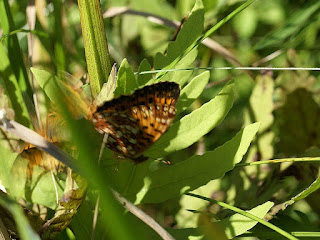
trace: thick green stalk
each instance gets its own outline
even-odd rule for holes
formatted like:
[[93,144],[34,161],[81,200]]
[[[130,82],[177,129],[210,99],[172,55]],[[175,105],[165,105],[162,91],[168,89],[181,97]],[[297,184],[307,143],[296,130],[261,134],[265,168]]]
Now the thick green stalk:
[[100,91],[103,84],[107,81],[109,74],[111,71],[111,65],[110,58],[108,50],[107,41],[104,28],[103,20],[99,0],[78,0],[80,15],[85,51],[87,65],[91,88],[92,97],[96,97]]

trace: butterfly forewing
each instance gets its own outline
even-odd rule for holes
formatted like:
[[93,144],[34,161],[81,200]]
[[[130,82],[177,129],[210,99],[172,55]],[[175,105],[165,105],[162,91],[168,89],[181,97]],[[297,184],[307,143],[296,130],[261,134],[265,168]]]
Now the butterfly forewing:
[[97,110],[93,115],[92,121],[95,125],[98,132],[108,134],[107,142],[106,144],[109,148],[123,156],[132,159],[137,162],[144,158],[140,157],[143,152],[159,139],[161,135],[165,132],[175,117],[176,111],[175,106],[180,94],[180,89],[179,85],[173,82],[160,82],[155,84],[145,87],[136,91],[131,95],[127,96],[120,96],[119,98],[106,102],[101,106],[97,108]]

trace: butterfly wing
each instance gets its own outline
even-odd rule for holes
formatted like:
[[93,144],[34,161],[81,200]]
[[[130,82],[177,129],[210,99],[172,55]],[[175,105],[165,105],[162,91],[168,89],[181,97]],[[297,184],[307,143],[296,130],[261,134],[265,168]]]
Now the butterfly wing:
[[173,120],[175,116],[176,112],[175,106],[179,97],[180,92],[180,88],[178,84],[173,82],[160,82],[155,84],[139,89],[129,96],[121,96],[111,101],[105,102],[102,106],[98,107],[91,120],[94,124],[98,132],[108,134],[107,146],[114,151],[119,153],[125,157],[135,160],[139,162],[141,159],[140,155],[155,142],[159,139],[162,134],[166,131]]

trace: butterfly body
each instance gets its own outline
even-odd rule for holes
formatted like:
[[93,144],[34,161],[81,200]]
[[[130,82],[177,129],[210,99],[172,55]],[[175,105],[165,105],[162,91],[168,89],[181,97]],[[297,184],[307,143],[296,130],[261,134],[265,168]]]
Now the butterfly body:
[[137,90],[132,94],[127,96],[123,95],[118,98],[105,102],[102,106],[98,107],[95,113],[93,113],[91,121],[94,123],[96,130],[102,134],[108,134],[106,145],[108,147],[122,156],[133,160],[138,163],[147,159],[141,154],[161,137],[161,136],[168,128],[175,116],[176,112],[175,106],[180,94],[180,88],[178,84],[173,82],[161,82],[147,86]]

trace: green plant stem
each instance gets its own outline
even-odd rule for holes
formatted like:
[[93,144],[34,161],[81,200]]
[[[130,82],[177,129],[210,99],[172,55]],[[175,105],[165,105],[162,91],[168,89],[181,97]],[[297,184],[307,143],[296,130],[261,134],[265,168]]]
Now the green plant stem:
[[54,26],[54,35],[55,39],[54,46],[55,59],[55,63],[57,67],[57,74],[60,79],[63,79],[63,75],[66,70],[66,62],[65,53],[63,47],[63,36],[62,15],[62,2],[63,1],[59,0],[57,1],[53,1],[54,8],[54,12],[55,18],[54,16],[55,21]]
[[247,163],[240,163],[235,166],[235,167],[252,166],[266,164],[282,163],[285,162],[316,162],[320,161],[320,157],[307,157],[303,158],[293,158],[277,159],[271,160],[259,161]]
[[249,218],[258,222],[275,231],[282,235],[291,240],[298,240],[298,239],[286,232],[280,228],[272,224],[249,213],[245,211],[230,205],[223,202],[218,201],[205,197],[196,194],[190,193],[186,193],[186,195],[192,196],[197,198],[205,200],[219,205],[222,207],[224,207],[233,211]]
[[99,0],[78,0],[79,9],[80,13],[80,18],[82,30],[82,34],[84,43],[86,59],[90,81],[91,91],[93,97],[95,98],[101,90],[102,85],[106,82],[111,71],[111,67],[110,56],[108,51],[107,40],[105,34],[104,26],[103,21]]
[[[32,99],[32,89],[28,77],[24,62],[23,57],[18,39],[16,35],[13,35],[11,39],[6,39],[6,41],[8,52],[8,56],[10,60],[10,64],[19,86],[21,92],[27,94],[30,99]],[[12,31],[16,29],[13,20],[9,4],[7,0],[0,0],[0,17],[1,27],[3,31],[3,34],[7,34]]]
[[[249,0],[243,4],[231,13],[226,17],[220,21],[214,26],[210,29],[204,34],[200,37],[192,44],[179,56],[167,66],[167,67],[163,69],[166,70],[174,68],[177,63],[182,59],[196,47],[206,38],[210,36],[212,34],[218,29],[235,16],[254,2],[256,0]],[[165,72],[162,73],[161,72],[157,78],[158,79],[160,79],[167,73]]]

